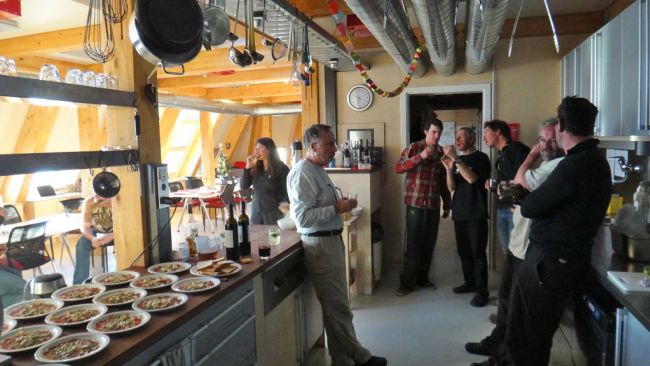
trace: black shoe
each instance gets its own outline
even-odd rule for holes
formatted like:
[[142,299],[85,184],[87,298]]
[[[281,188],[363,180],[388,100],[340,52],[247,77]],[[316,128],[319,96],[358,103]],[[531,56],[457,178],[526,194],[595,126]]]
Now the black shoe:
[[466,283],[464,283],[461,285],[453,288],[453,292],[457,294],[469,293],[476,292],[476,291],[475,287]]
[[489,298],[489,294],[479,293],[477,293],[473,298],[470,303],[471,306],[476,307],[483,307],[488,304]]
[[490,351],[486,345],[482,343],[478,342],[469,342],[465,344],[465,348],[468,353],[479,355],[490,356]]
[[357,364],[357,366],[385,366],[387,365],[387,361],[385,358],[376,356],[371,356],[369,360],[364,363],[360,364]]
[[497,314],[495,313],[491,313],[489,317],[489,321],[492,323],[496,325],[497,323]]
[[407,295],[413,290],[409,289],[408,289],[402,286],[401,286],[396,290],[395,291],[395,295],[399,297],[402,297]]
[[495,366],[496,364],[489,359],[488,360],[478,363],[471,363],[471,366]]
[[425,288],[430,288],[437,289],[436,285],[434,283],[427,279],[419,281],[415,282],[417,286]]

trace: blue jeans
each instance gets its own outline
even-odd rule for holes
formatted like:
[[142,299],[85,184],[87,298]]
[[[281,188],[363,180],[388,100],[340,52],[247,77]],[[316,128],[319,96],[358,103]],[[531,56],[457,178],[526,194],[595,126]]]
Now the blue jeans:
[[5,307],[15,304],[23,300],[23,293],[26,282],[21,275],[21,271],[11,268],[3,268],[0,272],[0,297],[2,298],[2,302]]
[[507,255],[508,251],[509,244],[510,238],[510,234],[513,228],[513,215],[511,210],[508,206],[503,208],[497,208],[497,217],[496,226],[497,232],[503,255]]
[[91,241],[83,236],[81,236],[76,245],[76,252],[75,254],[76,264],[73,277],[73,284],[79,284],[89,277],[90,269],[90,260],[92,253],[93,249]]

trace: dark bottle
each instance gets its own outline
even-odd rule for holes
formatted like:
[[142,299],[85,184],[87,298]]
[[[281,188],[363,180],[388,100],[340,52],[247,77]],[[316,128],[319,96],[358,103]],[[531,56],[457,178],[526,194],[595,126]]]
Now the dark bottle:
[[225,237],[226,257],[228,260],[237,261],[240,259],[240,254],[238,238],[238,234],[237,223],[234,218],[233,211],[233,206],[231,203],[229,206],[229,215],[226,221],[225,226]]
[[249,233],[249,219],[246,213],[246,203],[242,201],[242,208],[241,213],[238,219],[238,228],[239,246],[240,254],[243,256],[250,256],[251,252],[251,245]]

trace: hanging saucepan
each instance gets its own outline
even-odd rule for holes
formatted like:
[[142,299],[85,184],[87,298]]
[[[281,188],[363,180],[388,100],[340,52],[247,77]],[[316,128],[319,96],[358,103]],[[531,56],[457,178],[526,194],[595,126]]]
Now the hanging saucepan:
[[217,6],[216,5],[216,0],[210,0],[208,7],[204,9],[203,13],[205,25],[209,33],[210,46],[217,46],[223,44],[228,39],[230,31],[230,19],[225,10]]
[[[247,39],[246,41],[247,45],[246,50],[252,60],[255,64],[262,61],[265,56],[257,52],[256,53],[255,34],[254,20],[253,9],[253,0],[245,0],[246,10]],[[264,19],[261,20],[264,22]]]
[[119,178],[113,173],[104,170],[98,174],[94,177],[92,185],[95,193],[100,196],[106,198],[111,198],[115,196],[119,193],[121,186]]
[[[234,43],[237,39],[231,36],[231,46],[229,52],[229,60],[233,63],[243,68],[252,65],[252,60],[250,56],[247,52],[242,52],[238,50],[238,49],[234,47]],[[240,0],[238,0],[237,3],[235,18],[235,25],[233,33],[236,34],[238,19]]]
[[192,60],[200,51],[202,43],[203,18],[199,4],[194,0],[138,0],[134,14],[129,25],[129,35],[136,51],[146,60],[153,64],[161,63],[166,72],[165,66],[174,66],[181,65]]

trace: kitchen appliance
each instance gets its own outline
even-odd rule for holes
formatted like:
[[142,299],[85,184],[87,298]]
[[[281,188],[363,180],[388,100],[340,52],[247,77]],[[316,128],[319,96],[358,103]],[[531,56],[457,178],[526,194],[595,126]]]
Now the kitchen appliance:
[[172,260],[172,247],[171,230],[168,222],[170,218],[169,205],[163,202],[168,202],[170,192],[167,165],[163,164],[144,164],[144,183],[145,207],[147,219],[147,230],[149,241],[157,237],[157,245],[151,245],[148,250],[149,264],[151,265]]
[[648,366],[648,347],[650,344],[650,331],[629,311],[625,308],[618,308],[617,314],[614,366]]
[[48,297],[55,291],[66,286],[65,280],[62,274],[58,273],[51,273],[49,274],[42,274],[30,279],[25,286],[23,296],[24,300],[27,300],[35,298],[43,298]]
[[588,361],[588,365],[597,366],[609,366],[614,365],[615,335],[616,327],[616,310],[619,305],[613,297],[599,284],[593,284],[585,288],[584,292],[578,296],[576,303],[574,314],[576,334],[580,350]]
[[612,246],[615,253],[623,257],[623,258],[635,261],[650,261],[650,238],[639,238],[627,235],[617,229],[615,225],[610,225],[610,227],[612,238]]

